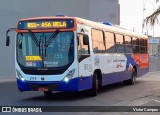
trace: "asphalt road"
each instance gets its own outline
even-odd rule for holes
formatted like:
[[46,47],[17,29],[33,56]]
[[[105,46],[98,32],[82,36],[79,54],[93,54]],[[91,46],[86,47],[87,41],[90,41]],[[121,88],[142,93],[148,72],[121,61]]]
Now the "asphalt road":
[[24,92],[22,93],[17,90],[16,82],[12,81],[13,82],[6,81],[8,82],[0,82],[0,106],[160,106],[160,72],[151,72],[138,79],[135,85],[124,85],[121,83],[116,84],[107,86],[98,91],[98,95],[95,97],[91,97],[87,95],[87,91],[81,92],[54,92],[54,93],[51,98],[46,98],[43,94],[42,92],[35,92],[37,91],[31,92]]

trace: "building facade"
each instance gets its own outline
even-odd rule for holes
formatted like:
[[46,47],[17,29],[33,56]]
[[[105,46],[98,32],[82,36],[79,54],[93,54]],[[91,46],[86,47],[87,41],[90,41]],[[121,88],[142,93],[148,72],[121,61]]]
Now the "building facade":
[[149,48],[149,52],[150,56],[160,56],[160,37],[150,37],[148,41]]

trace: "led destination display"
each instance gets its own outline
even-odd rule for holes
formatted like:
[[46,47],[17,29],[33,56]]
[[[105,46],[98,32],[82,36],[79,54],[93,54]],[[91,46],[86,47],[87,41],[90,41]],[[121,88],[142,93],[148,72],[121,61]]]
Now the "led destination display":
[[73,28],[74,26],[74,21],[71,19],[58,19],[60,20],[56,19],[52,19],[54,20],[35,20],[21,21],[18,23],[18,28],[19,30],[34,29],[47,29],[62,28],[60,29]]

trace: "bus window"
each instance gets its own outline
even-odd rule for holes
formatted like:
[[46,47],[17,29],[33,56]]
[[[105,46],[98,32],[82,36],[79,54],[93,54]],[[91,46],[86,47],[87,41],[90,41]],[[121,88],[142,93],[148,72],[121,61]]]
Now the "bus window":
[[126,53],[133,53],[133,48],[131,44],[131,37],[129,36],[125,36],[125,47]]
[[103,31],[92,29],[92,40],[93,44],[92,42],[93,46],[93,52],[96,53],[104,53],[105,51],[104,41],[103,36]]
[[89,46],[88,45],[84,45],[83,42],[83,34],[79,34],[77,35],[78,41],[78,54],[79,56],[89,54]]
[[139,42],[140,53],[147,53],[147,47],[146,44],[147,46],[146,41],[145,39],[140,39]]
[[116,52],[115,49],[114,34],[109,32],[105,32],[105,37],[106,51],[108,53],[115,53]]
[[116,47],[117,53],[125,53],[125,51],[124,46],[123,35],[117,34],[116,35]]
[[130,45],[131,45],[131,37],[129,36],[125,36],[125,44]]
[[139,39],[135,37],[132,37],[132,41],[133,49],[133,53],[139,53]]
[[144,39],[144,41],[145,53],[149,52],[146,50],[148,50],[147,47],[148,42],[147,39]]

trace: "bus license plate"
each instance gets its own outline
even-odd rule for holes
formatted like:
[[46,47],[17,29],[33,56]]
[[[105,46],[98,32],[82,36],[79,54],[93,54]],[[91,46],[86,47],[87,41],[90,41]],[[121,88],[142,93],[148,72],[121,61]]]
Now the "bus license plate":
[[38,91],[49,91],[47,87],[40,87],[39,86]]

